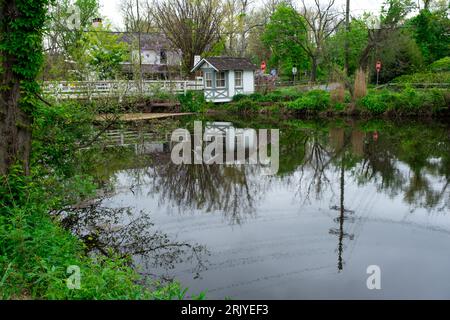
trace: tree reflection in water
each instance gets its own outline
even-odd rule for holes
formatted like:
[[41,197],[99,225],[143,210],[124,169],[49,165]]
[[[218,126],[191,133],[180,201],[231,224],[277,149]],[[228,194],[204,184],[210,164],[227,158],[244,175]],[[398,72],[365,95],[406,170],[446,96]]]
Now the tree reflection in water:
[[[118,254],[125,258],[132,258],[132,262],[137,270],[146,270],[145,276],[157,276],[150,270],[172,270],[176,264],[187,262],[193,265],[192,272],[198,274],[206,268],[208,252],[205,246],[178,241],[170,237],[166,234],[156,229],[147,212],[134,212],[129,208],[106,208],[101,205],[102,200],[93,203],[80,208],[73,208],[60,214],[61,224],[84,242],[89,253],[98,253],[106,255]],[[157,274],[163,279],[170,280],[165,275]]]
[[257,167],[251,166],[199,165],[176,165],[169,162],[155,165],[150,175],[152,179],[150,193],[159,194],[161,203],[173,202],[180,212],[188,212],[194,210],[201,210],[207,212],[221,212],[228,222],[234,224],[241,224],[248,218],[255,214],[255,205],[264,194],[264,185],[258,180]]

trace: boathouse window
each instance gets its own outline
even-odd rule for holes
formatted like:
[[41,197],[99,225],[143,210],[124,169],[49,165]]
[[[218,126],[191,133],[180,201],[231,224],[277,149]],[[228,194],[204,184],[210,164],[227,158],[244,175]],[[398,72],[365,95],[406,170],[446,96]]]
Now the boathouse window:
[[241,71],[235,71],[235,87],[240,88],[243,86],[243,72]]
[[225,86],[225,72],[217,72],[216,75],[216,87],[219,88],[224,88]]
[[205,87],[208,88],[212,88],[212,73],[210,72],[205,72]]

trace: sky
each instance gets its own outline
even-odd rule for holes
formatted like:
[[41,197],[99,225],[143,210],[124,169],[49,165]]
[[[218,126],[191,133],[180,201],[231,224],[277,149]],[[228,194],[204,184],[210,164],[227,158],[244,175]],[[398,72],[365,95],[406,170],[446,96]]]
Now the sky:
[[[102,7],[101,12],[107,19],[111,21],[113,28],[117,29],[121,29],[122,25],[122,19],[119,8],[121,0],[100,0],[101,5]],[[366,11],[378,13],[384,0],[351,0],[351,9],[352,15],[356,16],[360,15]],[[344,10],[345,6],[345,0],[336,0],[337,8]],[[300,0],[294,0],[294,3],[300,4]],[[262,3],[263,0],[256,0],[257,3]],[[313,0],[307,0],[307,4],[309,2],[313,2]],[[324,4],[328,1],[324,0]]]

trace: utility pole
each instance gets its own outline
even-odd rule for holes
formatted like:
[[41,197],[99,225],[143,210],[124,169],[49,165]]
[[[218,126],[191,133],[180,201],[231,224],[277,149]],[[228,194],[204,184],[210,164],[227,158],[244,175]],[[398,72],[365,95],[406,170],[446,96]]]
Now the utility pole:
[[346,18],[345,24],[346,28],[345,45],[345,63],[344,68],[345,76],[349,76],[349,64],[350,56],[349,58],[350,52],[349,38],[350,28],[350,0],[346,0]]
[[141,42],[141,32],[140,15],[139,0],[136,0],[137,12],[137,18],[138,36],[138,40],[139,68],[139,91],[142,96],[143,90],[143,80],[142,65],[142,61]]

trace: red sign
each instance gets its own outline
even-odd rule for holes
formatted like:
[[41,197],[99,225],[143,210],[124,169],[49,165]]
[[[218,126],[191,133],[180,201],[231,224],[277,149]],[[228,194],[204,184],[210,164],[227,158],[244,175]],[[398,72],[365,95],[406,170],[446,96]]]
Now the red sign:
[[380,72],[382,68],[382,64],[381,61],[377,61],[376,66],[377,73],[378,72]]
[[261,69],[264,73],[265,71],[267,66],[266,65],[265,61],[264,60],[261,64]]

